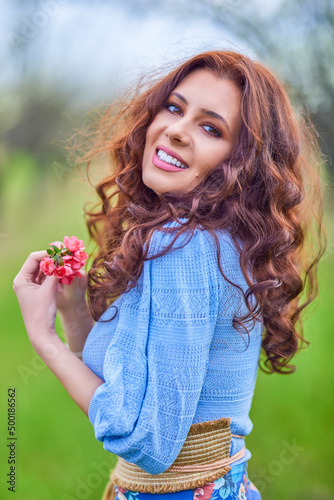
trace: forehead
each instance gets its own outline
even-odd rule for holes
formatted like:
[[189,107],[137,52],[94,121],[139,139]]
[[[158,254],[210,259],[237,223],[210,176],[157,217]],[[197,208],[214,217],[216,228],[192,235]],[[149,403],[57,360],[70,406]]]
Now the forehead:
[[191,96],[195,100],[200,100],[211,101],[217,103],[227,101],[231,97],[237,101],[241,99],[241,92],[234,82],[225,78],[217,77],[212,71],[202,68],[195,70],[189,74],[175,87],[173,91],[180,92],[182,90],[189,95],[189,100]]

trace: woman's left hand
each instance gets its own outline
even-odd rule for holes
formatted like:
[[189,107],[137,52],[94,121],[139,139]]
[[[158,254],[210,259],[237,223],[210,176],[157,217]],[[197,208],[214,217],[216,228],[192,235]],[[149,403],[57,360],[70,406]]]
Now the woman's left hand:
[[56,295],[59,278],[55,276],[45,276],[43,272],[39,269],[39,264],[43,258],[48,256],[47,250],[31,252],[19,272],[15,277],[13,283],[13,288],[17,297],[25,325],[30,340],[33,345],[40,343],[51,334],[55,334],[55,321],[57,312],[56,301]]

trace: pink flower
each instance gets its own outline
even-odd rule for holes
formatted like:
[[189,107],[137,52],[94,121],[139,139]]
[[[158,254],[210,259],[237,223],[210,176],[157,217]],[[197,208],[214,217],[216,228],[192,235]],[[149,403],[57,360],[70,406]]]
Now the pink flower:
[[87,261],[88,256],[85,252],[81,252],[78,251],[74,252],[74,255],[67,255],[63,257],[63,260],[68,264],[75,270],[79,270],[82,266],[84,266],[86,259]]
[[65,235],[63,243],[56,241],[50,243],[50,246],[57,247],[48,251],[49,256],[43,259],[40,264],[40,269],[47,275],[54,275],[60,278],[60,283],[69,285],[76,276],[81,277],[79,270],[85,265],[85,263],[89,256],[84,250],[85,246],[83,240],[79,240],[74,236],[69,237]]
[[116,493],[119,500],[127,500],[127,497],[124,495],[129,492],[128,491],[124,489],[117,486],[115,486]]
[[120,500],[127,500],[127,498],[123,493],[119,491],[117,495],[119,499]]
[[71,236],[70,239],[68,236],[64,236],[63,240],[66,247],[72,252],[74,252],[78,250],[82,250],[85,248],[83,240],[78,240],[75,236]]
[[73,274],[71,266],[67,264],[63,264],[65,265],[55,267],[55,271],[54,274],[61,277],[65,276],[69,276]]
[[74,278],[74,275],[69,275],[71,276],[65,276],[61,278],[60,278],[59,282],[62,284],[66,285],[70,285]]
[[194,491],[193,500],[208,500],[211,498],[213,491],[214,487],[214,483],[208,483],[210,484],[203,485],[203,486],[198,488]]
[[238,499],[241,500],[246,500],[246,492],[245,485],[242,483],[241,482],[238,494]]
[[84,263],[88,258],[88,254],[84,251],[75,251],[74,254],[74,256],[79,262]]
[[50,275],[52,275],[55,268],[53,259],[49,257],[45,257],[40,263],[40,268],[43,272],[46,275],[52,276]]

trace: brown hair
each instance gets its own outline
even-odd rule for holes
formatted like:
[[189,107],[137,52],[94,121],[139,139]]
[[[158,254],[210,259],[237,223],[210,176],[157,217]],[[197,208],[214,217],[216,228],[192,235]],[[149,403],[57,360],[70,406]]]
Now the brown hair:
[[[91,163],[101,152],[110,162],[112,172],[95,185],[100,200],[95,212],[84,209],[90,236],[96,241],[97,251],[89,272],[88,301],[93,317],[96,321],[116,298],[133,287],[141,274],[144,260],[148,260],[144,247],[150,240],[154,231],[166,223],[184,216],[188,221],[178,229],[170,246],[152,258],[165,254],[180,234],[191,229],[192,233],[198,224],[211,233],[215,239],[220,271],[220,249],[215,229],[228,229],[240,253],[240,265],[249,287],[244,297],[249,313],[239,318],[233,317],[233,326],[241,324],[250,317],[259,320],[259,313],[263,317],[264,329],[262,347],[267,357],[265,364],[270,372],[291,373],[297,368],[288,363],[304,343],[309,344],[303,337],[302,310],[315,299],[318,293],[317,265],[326,248],[326,234],[322,224],[323,210],[323,185],[321,175],[322,156],[318,144],[316,131],[307,112],[295,110],[289,100],[287,88],[268,68],[244,55],[235,52],[218,50],[199,54],[186,61],[141,92],[139,84],[132,99],[116,101],[119,108],[115,116],[115,104],[107,109],[95,127],[88,150],[78,161]],[[165,193],[159,196],[142,182],[141,167],[147,128],[168,99],[169,95],[182,79],[197,68],[207,68],[217,76],[234,82],[242,93],[241,108],[242,124],[239,141],[227,162],[209,174],[189,193]],[[252,308],[248,299],[252,293],[257,299],[256,307]],[[248,268],[255,280],[254,284],[247,273]],[[237,240],[244,242],[241,249]]]

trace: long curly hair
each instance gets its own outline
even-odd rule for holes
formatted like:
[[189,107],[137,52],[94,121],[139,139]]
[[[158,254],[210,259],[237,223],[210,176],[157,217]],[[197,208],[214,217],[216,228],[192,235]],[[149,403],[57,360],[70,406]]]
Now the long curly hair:
[[[94,320],[98,321],[105,310],[122,294],[134,287],[142,271],[144,261],[163,255],[170,250],[178,236],[189,230],[191,236],[199,224],[214,237],[220,271],[229,282],[241,290],[248,310],[247,315],[232,318],[237,331],[248,320],[263,320],[262,347],[266,356],[264,373],[293,373],[297,368],[289,362],[298,350],[310,343],[304,338],[301,313],[318,295],[317,268],[327,244],[327,236],[322,222],[324,185],[321,169],[324,162],[317,139],[318,135],[307,111],[292,104],[288,96],[289,88],[268,68],[244,55],[231,51],[216,50],[201,53],[183,62],[176,68],[135,87],[134,95],[124,95],[102,112],[90,131],[74,133],[70,141],[72,151],[83,147],[75,162],[87,164],[88,179],[92,162],[98,158],[104,170],[104,178],[95,185],[99,200],[92,210],[84,209],[89,235],[96,243],[89,275],[87,299]],[[170,191],[159,196],[142,182],[142,161],[147,128],[167,101],[171,92],[187,75],[198,68],[207,68],[220,78],[228,79],[240,89],[242,126],[238,143],[224,166],[211,171],[191,192],[181,194]],[[226,278],[220,266],[220,251],[216,229],[228,230],[240,254],[240,265],[248,287],[246,293]],[[148,244],[155,229],[176,234],[168,248],[153,256],[147,257]],[[178,221],[183,216],[187,221],[176,228],[161,228],[167,221]],[[257,299],[254,308],[249,301],[251,294]],[[250,280],[249,270],[255,281]]]

